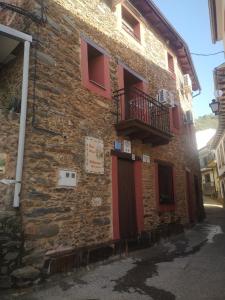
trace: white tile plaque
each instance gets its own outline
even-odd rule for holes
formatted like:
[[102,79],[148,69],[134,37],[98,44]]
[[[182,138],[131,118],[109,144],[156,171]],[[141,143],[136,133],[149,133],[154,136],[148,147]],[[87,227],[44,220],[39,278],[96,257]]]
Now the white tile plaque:
[[123,143],[123,150],[126,154],[127,153],[131,154],[131,141],[127,140],[124,140]]

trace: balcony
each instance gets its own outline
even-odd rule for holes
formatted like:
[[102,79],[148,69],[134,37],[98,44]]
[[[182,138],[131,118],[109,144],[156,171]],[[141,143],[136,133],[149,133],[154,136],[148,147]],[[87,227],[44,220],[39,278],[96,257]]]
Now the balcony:
[[118,135],[128,136],[132,139],[139,139],[143,141],[143,143],[148,143],[154,146],[168,144],[172,137],[172,135],[170,132],[170,126],[169,109],[167,106],[163,105],[145,93],[140,90],[136,88],[131,88],[129,89],[123,89],[113,92],[113,98],[115,99],[117,107],[117,119],[116,128]]

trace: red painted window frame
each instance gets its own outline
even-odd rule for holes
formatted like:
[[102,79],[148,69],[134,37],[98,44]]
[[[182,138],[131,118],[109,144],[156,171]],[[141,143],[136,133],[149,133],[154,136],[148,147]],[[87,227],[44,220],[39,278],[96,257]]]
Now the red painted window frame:
[[[102,54],[104,58],[104,65],[103,69],[104,75],[104,87],[97,84],[90,80],[89,76],[88,57],[88,45],[89,45],[95,48],[95,46],[94,45],[89,43],[82,38],[81,39],[81,77],[83,86],[90,90],[92,92],[99,95],[109,99],[111,99],[111,86],[110,79],[109,64],[109,60],[110,60],[109,56],[104,53],[102,53]],[[100,50],[96,48],[99,52],[101,52]]]
[[174,58],[173,55],[171,55],[168,51],[167,53],[168,69],[168,70],[171,74],[174,79],[176,79],[175,68]]
[[[127,70],[129,73],[129,70],[128,69],[123,66],[125,65],[118,64],[117,68],[117,72],[118,84],[119,89],[123,89],[124,87],[124,70]],[[148,89],[148,83],[142,80],[140,83],[140,86],[138,88],[144,92],[147,93]],[[124,120],[125,118],[125,99],[122,98],[121,101],[122,99],[120,106],[121,104],[121,119]],[[134,76],[136,75],[134,74],[133,74]]]
[[[177,106],[170,108],[169,114],[170,116],[170,131],[175,134],[179,134],[180,133],[181,125],[181,109],[179,105],[175,105]],[[177,124],[177,126],[175,126],[175,121]]]
[[[112,221],[113,227],[113,238],[114,240],[118,240],[120,239],[119,216],[119,205],[118,182],[118,156],[116,155],[112,155],[112,207],[113,223]],[[136,213],[137,225],[138,233],[140,233],[144,231],[144,210],[143,201],[142,178],[142,162],[140,161],[135,161],[134,164],[134,175],[135,189],[136,209]]]
[[[176,210],[176,199],[175,180],[175,170],[174,165],[168,162],[156,160],[155,163],[155,177],[154,175],[155,181],[156,200],[156,202],[157,208],[159,212],[172,212]],[[158,166],[159,164],[168,166],[172,167],[173,177],[173,186],[174,198],[174,202],[170,204],[162,204],[160,203],[159,194],[159,187]]]
[[[141,23],[139,19],[125,6],[123,4],[121,7],[121,12],[122,28],[138,42],[141,43]],[[137,24],[133,27],[133,32],[128,29],[126,25],[127,23],[129,26],[129,23],[124,19],[123,14],[124,12],[132,19],[136,21]],[[132,25],[131,26],[132,28]]]

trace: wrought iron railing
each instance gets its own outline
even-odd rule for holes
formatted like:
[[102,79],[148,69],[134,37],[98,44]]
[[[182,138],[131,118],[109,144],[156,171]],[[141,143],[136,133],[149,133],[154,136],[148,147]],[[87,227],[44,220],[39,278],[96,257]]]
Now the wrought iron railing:
[[169,108],[157,101],[153,98],[147,94],[140,90],[136,88],[131,88],[129,89],[122,89],[118,90],[113,93],[113,97],[116,101],[117,113],[117,124],[122,121],[129,120],[138,120],[156,129],[166,133],[170,133],[170,127]]

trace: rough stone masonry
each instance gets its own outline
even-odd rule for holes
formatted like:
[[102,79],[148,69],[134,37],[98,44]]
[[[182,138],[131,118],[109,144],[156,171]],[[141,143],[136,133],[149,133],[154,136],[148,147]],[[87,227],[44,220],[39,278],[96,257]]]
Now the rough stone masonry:
[[[109,68],[111,92],[119,89],[118,64],[121,62],[147,80],[147,93],[154,98],[159,90],[164,88],[173,92],[183,112],[191,108],[191,94],[185,96],[180,88],[183,78],[181,67],[172,46],[136,11],[130,7],[141,21],[143,44],[137,41],[121,28],[119,14],[120,1],[76,0],[46,0],[42,8],[42,1],[16,1],[11,2],[38,17],[44,21],[38,24],[26,16],[7,9],[1,10],[0,23],[30,34],[34,39],[31,50],[27,126],[21,201],[19,211],[11,212],[13,189],[0,185],[0,240],[2,247],[0,251],[0,286],[6,287],[16,284],[20,286],[37,279],[44,266],[47,252],[61,249],[85,247],[113,240],[112,196],[112,162],[111,151],[116,140],[124,141],[128,137],[118,136],[114,125],[116,121],[116,107],[115,102],[89,90],[82,84],[81,67],[81,42],[83,35],[106,51],[109,58]],[[183,124],[182,118],[179,132],[173,132],[173,137],[169,144],[155,147],[151,147],[138,139],[131,141],[132,152],[137,157],[150,156],[150,163],[142,163],[142,189],[144,213],[144,231],[149,232],[162,224],[177,222],[184,225],[188,223],[188,210],[185,179],[185,171],[189,170],[192,186],[194,186],[194,176],[200,178],[198,157],[194,135],[194,127]],[[0,101],[1,105],[0,118],[1,137],[0,142],[0,153],[6,154],[5,171],[0,178],[14,178],[16,161],[19,120],[19,115],[9,109],[12,97],[20,99],[21,95],[21,84],[23,48],[20,44],[14,52],[16,58],[0,68]],[[156,200],[155,163],[158,159],[172,163],[175,170],[176,211],[159,212]],[[85,171],[85,137],[97,138],[104,142],[104,174],[90,174]],[[58,188],[58,175],[60,170],[71,170],[77,173],[77,185],[74,189]],[[174,57],[176,78],[168,70],[166,56],[168,50]],[[191,195],[195,197],[193,188]]]

